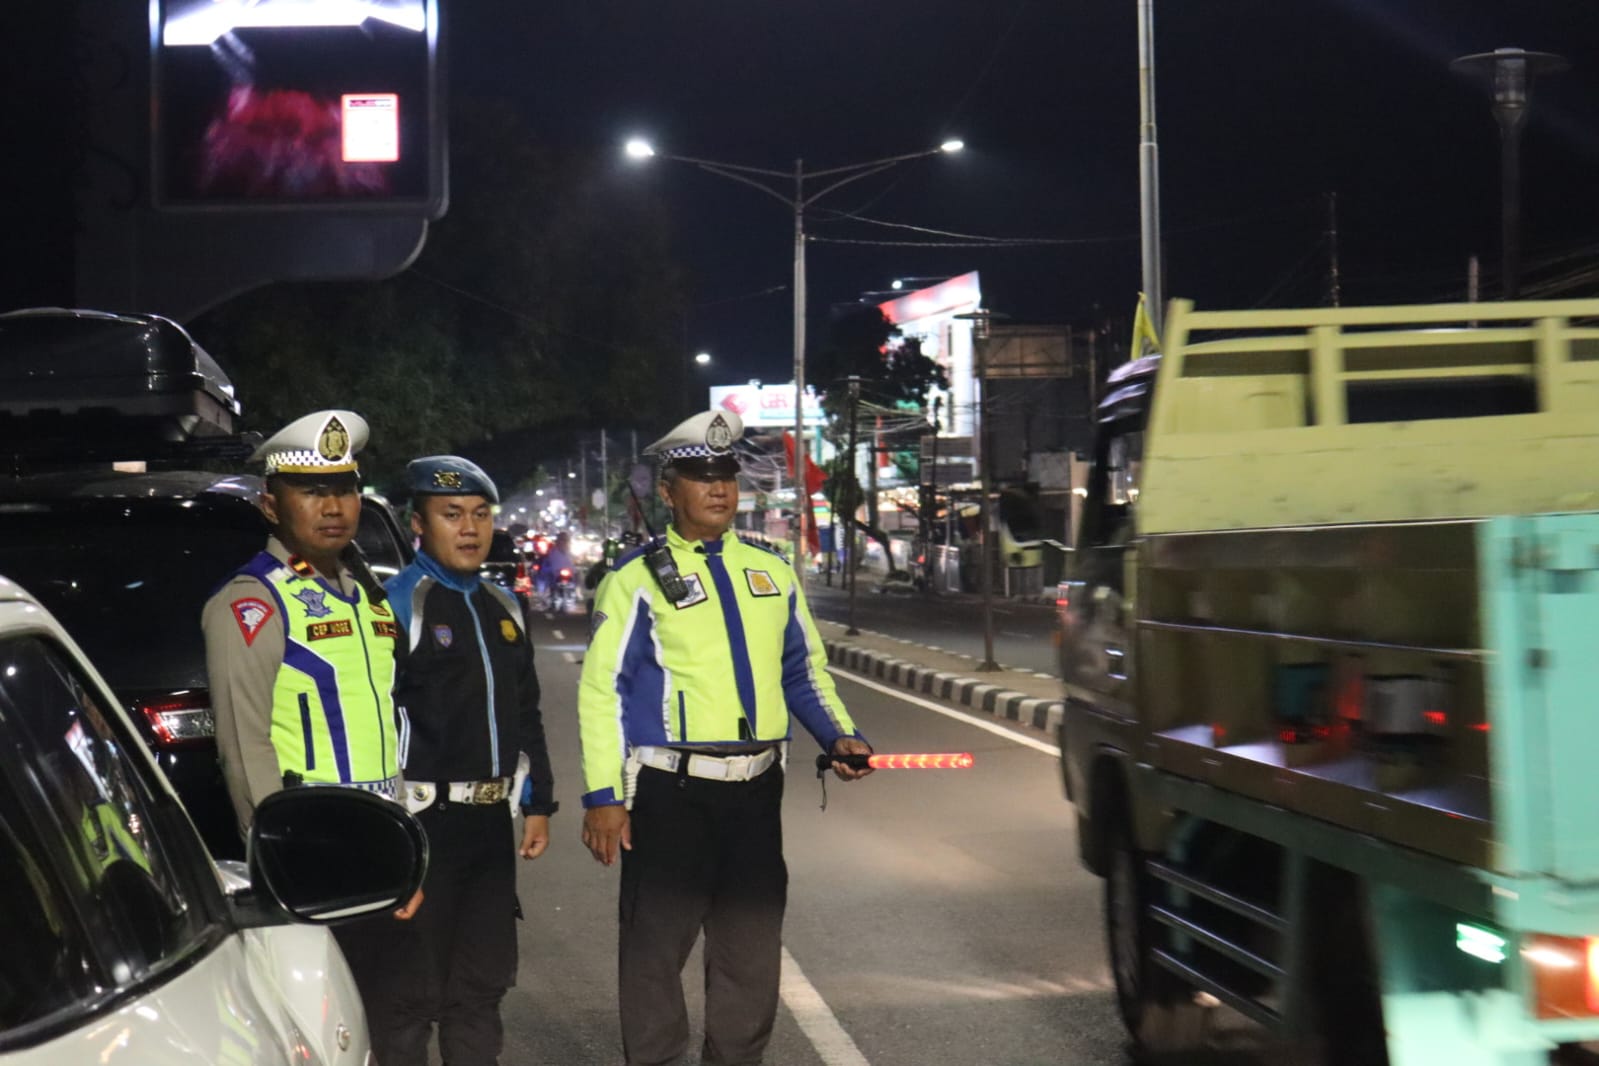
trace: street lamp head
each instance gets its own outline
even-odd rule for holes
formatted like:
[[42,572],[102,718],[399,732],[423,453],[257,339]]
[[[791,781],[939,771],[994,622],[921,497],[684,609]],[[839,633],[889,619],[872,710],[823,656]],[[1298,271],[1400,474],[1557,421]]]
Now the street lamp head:
[[903,280],[899,279],[894,279],[891,284],[891,288],[894,290],[902,290],[904,286]]
[[702,351],[693,356],[696,364],[703,366],[710,364],[712,360],[710,353]]
[[939,146],[939,150],[945,153],[953,153],[961,151],[965,147],[963,141],[957,138],[951,138],[946,140]]
[[648,159],[656,154],[652,145],[642,138],[635,137],[629,139],[624,146],[624,151],[628,157],[637,160]]

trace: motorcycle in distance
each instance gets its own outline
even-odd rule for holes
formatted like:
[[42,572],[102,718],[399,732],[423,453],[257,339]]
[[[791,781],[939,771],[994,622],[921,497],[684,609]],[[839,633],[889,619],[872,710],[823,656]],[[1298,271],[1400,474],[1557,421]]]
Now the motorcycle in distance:
[[550,584],[547,605],[547,612],[552,617],[568,614],[578,609],[579,601],[573,570],[569,567],[561,567]]

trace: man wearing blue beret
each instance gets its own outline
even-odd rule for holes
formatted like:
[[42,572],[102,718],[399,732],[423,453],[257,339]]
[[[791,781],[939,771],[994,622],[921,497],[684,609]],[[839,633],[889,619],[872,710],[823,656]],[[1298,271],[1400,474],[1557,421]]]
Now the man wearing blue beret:
[[[540,710],[540,690],[520,603],[508,593],[478,576],[493,535],[492,506],[500,500],[493,482],[476,464],[452,455],[413,460],[406,470],[412,499],[411,528],[421,538],[417,559],[386,584],[401,639],[395,692],[405,784],[403,798],[428,833],[431,859],[425,884],[426,904],[401,935],[405,940],[391,986],[388,1032],[373,1026],[374,1045],[384,1066],[427,1066],[431,1028],[436,1019],[441,1058],[452,1066],[494,1066],[504,1044],[499,1002],[515,981],[517,965],[515,851],[525,859],[539,858],[549,843],[549,817],[557,808]],[[524,818],[519,847],[510,833],[509,802]]]

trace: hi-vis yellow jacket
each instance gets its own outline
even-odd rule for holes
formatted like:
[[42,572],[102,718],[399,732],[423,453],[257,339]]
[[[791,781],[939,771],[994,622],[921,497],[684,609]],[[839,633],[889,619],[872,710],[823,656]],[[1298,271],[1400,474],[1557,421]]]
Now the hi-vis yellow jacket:
[[827,673],[825,650],[789,563],[779,553],[726,532],[719,541],[689,542],[669,527],[665,541],[691,594],[676,605],[667,600],[646,564],[644,553],[662,542],[660,538],[620,558],[598,587],[591,640],[583,665],[578,696],[586,807],[623,803],[624,761],[638,746],[743,744],[788,739],[791,713],[826,751],[841,736],[859,736]]

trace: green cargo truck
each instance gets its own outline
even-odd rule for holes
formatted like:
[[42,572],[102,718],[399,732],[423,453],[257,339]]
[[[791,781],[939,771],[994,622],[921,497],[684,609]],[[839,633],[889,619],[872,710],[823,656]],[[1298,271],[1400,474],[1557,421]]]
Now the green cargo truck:
[[1120,367],[1105,390],[1091,486],[1061,599],[1061,662],[1068,698],[1060,735],[1066,791],[1078,811],[1082,861],[1106,880],[1106,926],[1119,1006],[1137,1045],[1149,1052],[1180,1052],[1200,1044],[1218,1003],[1269,1027],[1303,1061],[1402,1066],[1546,1063],[1557,1045],[1599,1039],[1599,300],[1221,313],[1172,304],[1163,354]]

